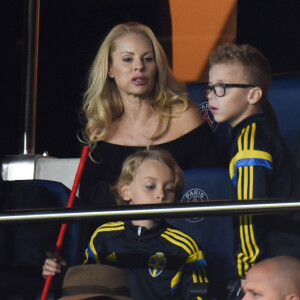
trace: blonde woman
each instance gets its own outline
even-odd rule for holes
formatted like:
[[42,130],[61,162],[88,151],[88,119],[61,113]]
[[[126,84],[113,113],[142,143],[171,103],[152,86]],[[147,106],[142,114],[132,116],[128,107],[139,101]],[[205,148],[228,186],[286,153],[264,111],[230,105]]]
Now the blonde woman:
[[80,197],[85,205],[110,206],[116,204],[109,189],[110,185],[114,184],[119,175],[125,158],[138,150],[149,148],[160,148],[167,149],[175,158],[182,169],[205,167],[215,167],[219,164],[213,139],[209,126],[205,123],[197,106],[188,100],[185,85],[176,80],[169,67],[165,53],[150,28],[138,23],[129,23],[115,26],[104,40],[93,63],[90,71],[88,88],[84,96],[83,113],[85,124],[83,140],[91,146],[92,151],[83,174],[80,190]]

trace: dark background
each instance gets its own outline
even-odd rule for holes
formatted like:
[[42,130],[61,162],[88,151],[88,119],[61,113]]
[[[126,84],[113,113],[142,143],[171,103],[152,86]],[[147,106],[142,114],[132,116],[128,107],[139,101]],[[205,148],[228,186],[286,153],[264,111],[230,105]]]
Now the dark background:
[[[171,19],[169,13],[168,1],[156,0],[147,1],[143,0],[41,0],[37,109],[36,154],[40,154],[44,151],[48,151],[50,156],[65,157],[80,157],[80,145],[77,139],[77,132],[81,129],[78,116],[82,99],[82,95],[85,90],[88,70],[103,38],[108,31],[116,24],[129,21],[138,21],[150,26],[161,42],[171,60],[172,56],[171,41]],[[248,43],[258,48],[269,59],[274,73],[285,72],[300,72],[300,66],[300,24],[299,20],[300,12],[300,0],[243,0],[238,2],[237,27],[237,43]],[[20,140],[23,91],[22,86],[22,78],[24,11],[24,0],[0,0],[1,67],[0,106],[0,158],[7,154],[11,155],[20,154]]]

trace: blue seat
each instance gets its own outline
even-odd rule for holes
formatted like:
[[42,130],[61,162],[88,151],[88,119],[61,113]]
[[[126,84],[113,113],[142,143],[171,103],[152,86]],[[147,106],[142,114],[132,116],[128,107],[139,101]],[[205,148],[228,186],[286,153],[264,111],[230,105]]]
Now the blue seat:
[[[78,223],[69,223],[66,232],[62,248],[62,256],[68,261],[68,266],[72,266],[77,265],[82,263],[82,255],[83,251],[82,244],[82,237],[81,228]],[[32,183],[39,185],[41,185],[45,187],[56,196],[59,202],[59,207],[67,207],[68,202],[70,193],[70,190],[66,186],[59,182],[54,181],[42,180],[32,180]],[[55,245],[53,245],[53,249],[55,249]]]
[[279,126],[280,133],[287,145],[290,149],[293,155],[296,155],[297,143],[300,143],[300,73],[284,73],[280,74],[276,74],[273,76],[270,90],[269,95],[269,100],[273,107],[275,111],[277,118]]
[[[236,276],[236,273],[233,258],[233,235],[232,220],[231,216],[203,217],[200,216],[196,218],[180,219],[169,219],[168,222],[174,225],[174,226],[190,235],[197,241],[204,253],[208,263],[208,276],[211,284],[217,292],[217,299],[222,299],[226,291],[226,286],[228,281]],[[182,202],[197,202],[213,200],[231,199],[231,187],[227,168],[221,169],[193,169],[184,171],[185,185]]]

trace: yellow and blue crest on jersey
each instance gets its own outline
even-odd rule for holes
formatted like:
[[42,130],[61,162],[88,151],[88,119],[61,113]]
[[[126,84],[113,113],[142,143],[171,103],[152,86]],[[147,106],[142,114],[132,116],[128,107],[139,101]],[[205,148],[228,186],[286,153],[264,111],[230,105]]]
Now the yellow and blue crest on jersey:
[[157,252],[157,253],[151,256],[149,260],[149,272],[152,277],[156,277],[160,275],[163,271],[166,265],[166,259],[163,253],[161,252]]

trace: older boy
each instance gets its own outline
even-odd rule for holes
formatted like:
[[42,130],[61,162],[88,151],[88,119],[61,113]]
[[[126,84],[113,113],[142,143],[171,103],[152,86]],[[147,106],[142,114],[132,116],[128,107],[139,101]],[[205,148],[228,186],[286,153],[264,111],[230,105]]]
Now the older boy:
[[[276,117],[267,98],[271,80],[271,70],[267,59],[256,49],[248,45],[232,45],[219,46],[210,56],[210,64],[208,94],[210,108],[217,122],[228,122],[231,126],[231,147],[229,171],[234,191],[234,197],[240,200],[247,200],[257,198],[286,197],[296,196],[299,192],[297,188],[296,169],[292,157],[283,141],[279,135]],[[291,219],[280,216],[259,216],[245,215],[239,217],[235,224],[237,250],[236,255],[237,269],[240,277],[244,278],[249,268],[258,261],[267,257],[284,254],[295,256],[300,254],[300,241],[299,226],[291,226]]]

